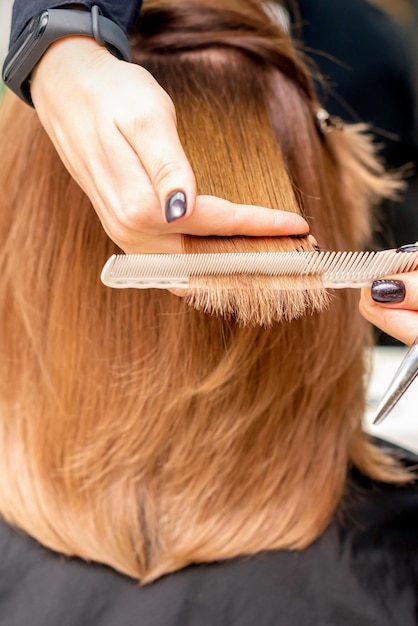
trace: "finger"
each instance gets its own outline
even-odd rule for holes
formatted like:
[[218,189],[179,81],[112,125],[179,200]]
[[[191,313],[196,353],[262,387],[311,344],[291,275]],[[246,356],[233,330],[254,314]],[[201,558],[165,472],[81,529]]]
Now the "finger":
[[371,288],[371,296],[375,303],[384,308],[392,310],[397,309],[418,310],[418,271],[385,277],[374,282]]
[[[107,212],[112,219],[119,222],[124,229],[146,233],[160,230],[164,221],[161,216],[159,198],[137,154],[116,127],[112,126],[107,137],[104,132],[100,138],[99,150],[91,161],[99,169],[92,169],[93,180],[100,181],[100,192],[105,201]],[[106,177],[99,175],[105,173]],[[113,158],[116,153],[118,158]]]
[[[75,171],[72,165],[74,157],[70,146],[57,146],[65,165],[89,197],[107,234],[120,247],[128,252],[140,251],[146,243],[147,237],[160,233],[166,225],[162,219],[159,200],[143,167],[134,151],[112,122],[103,125],[102,135],[94,134],[91,141],[86,142],[83,152],[83,167],[80,167],[80,159],[76,160],[79,168]],[[116,153],[118,158],[113,158]]]
[[235,235],[258,236],[303,235],[309,233],[309,225],[299,214],[252,205],[235,204],[223,199],[210,196],[197,196],[195,211],[185,220],[178,224],[176,228],[182,228],[181,232],[191,235],[204,236],[231,236]]
[[413,343],[418,334],[418,271],[390,277],[373,282],[372,288],[363,289],[360,302],[360,310],[363,316],[369,321],[388,334],[409,345]]
[[370,300],[370,295],[366,294],[361,296],[360,305],[360,311],[365,318],[367,320],[387,334],[408,345],[412,345],[415,339],[418,335],[418,316],[416,311],[404,310],[394,310],[384,309]]
[[196,197],[196,183],[194,175],[178,136],[174,106],[168,96],[158,87],[165,97],[158,93],[158,100],[152,107],[152,98],[148,108],[148,113],[143,111],[141,117],[134,119],[130,128],[119,127],[122,133],[138,155],[160,202],[164,219],[168,224],[192,214],[194,209]]

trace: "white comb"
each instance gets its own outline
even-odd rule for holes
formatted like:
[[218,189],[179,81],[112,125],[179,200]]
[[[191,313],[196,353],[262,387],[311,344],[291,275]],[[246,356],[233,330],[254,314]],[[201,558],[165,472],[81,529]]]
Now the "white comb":
[[394,249],[376,252],[272,252],[180,254],[160,254],[114,255],[106,262],[101,274],[101,280],[107,286],[117,288],[133,288],[188,289],[190,278],[217,275],[256,275],[278,277],[283,276],[322,275],[324,287],[335,288],[358,288],[370,285],[373,281],[386,275],[411,271],[418,269],[418,252],[398,252]]

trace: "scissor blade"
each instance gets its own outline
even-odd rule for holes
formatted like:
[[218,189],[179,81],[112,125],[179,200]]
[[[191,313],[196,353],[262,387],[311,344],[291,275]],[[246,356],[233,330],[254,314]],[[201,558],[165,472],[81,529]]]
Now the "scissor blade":
[[408,351],[395,374],[387,390],[376,411],[373,424],[379,424],[383,422],[418,375],[418,336],[414,343]]

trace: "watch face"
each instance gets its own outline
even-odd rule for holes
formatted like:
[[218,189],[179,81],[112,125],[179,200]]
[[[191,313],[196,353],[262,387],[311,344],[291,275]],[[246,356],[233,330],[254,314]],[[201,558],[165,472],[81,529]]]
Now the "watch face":
[[47,9],[37,16],[37,25],[35,22],[34,30],[38,31],[34,35],[38,36],[42,35],[48,23],[49,19],[49,15]]
[[3,69],[3,79],[6,84],[13,78],[13,76],[26,61],[28,57],[31,53],[37,42],[44,32],[48,23],[48,11],[43,11],[31,19],[23,31],[20,35],[7,56]]
[[32,34],[34,30],[38,20],[37,16],[33,17],[31,19],[24,30],[24,32],[27,36]]

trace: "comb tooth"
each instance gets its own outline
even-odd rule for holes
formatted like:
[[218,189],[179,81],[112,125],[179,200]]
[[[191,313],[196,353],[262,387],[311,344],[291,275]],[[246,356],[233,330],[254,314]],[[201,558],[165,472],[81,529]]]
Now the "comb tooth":
[[391,264],[390,262],[390,258],[384,255],[380,255],[380,256],[376,254],[373,259],[370,265],[364,273],[367,280],[372,281],[375,276],[382,276],[385,272],[389,270]]
[[353,251],[355,252],[350,252],[348,256],[347,261],[344,267],[344,274],[348,277],[351,273],[355,274],[362,260],[360,257],[360,253],[357,251]]
[[379,276],[383,276],[392,273],[397,270],[398,266],[400,267],[403,263],[399,264],[399,259],[397,259],[393,252],[388,254],[381,256],[381,260],[379,264],[376,264],[376,272]]
[[351,268],[350,268],[353,274],[356,279],[359,275],[363,266],[370,264],[370,257],[369,253],[357,252],[353,254],[353,262]]
[[388,260],[374,252],[368,252],[367,255],[367,259],[365,263],[361,267],[358,272],[357,281],[360,282],[370,283],[376,275],[381,275],[381,272],[385,270],[385,268],[388,264]]
[[328,273],[332,272],[335,267],[338,263],[340,259],[342,253],[341,252],[337,252],[333,255],[329,255],[331,256],[327,259],[327,263],[324,266],[323,270],[327,272]]
[[306,271],[307,273],[311,273],[313,274],[317,273],[321,273],[323,267],[326,263],[330,255],[334,254],[333,253],[321,251],[317,256],[317,253],[312,253],[307,266]]
[[242,273],[248,273],[253,274],[256,272],[261,271],[261,269],[265,263],[264,258],[264,256],[262,260],[260,257],[260,261],[262,261],[262,263],[260,263],[259,267],[254,267],[252,270],[252,265],[249,258],[247,257],[246,256],[244,265],[240,267],[243,270]]
[[340,262],[338,268],[338,272],[344,279],[351,274],[355,272],[355,266],[356,256],[357,256],[355,252],[348,252],[344,258]]
[[406,254],[394,253],[395,257],[393,265],[393,269],[391,271],[394,273],[406,271],[409,271],[415,268],[416,264],[416,259],[413,257],[416,255],[411,255],[410,257]]
[[[300,263],[298,267],[298,274],[304,273],[305,269],[303,268],[308,268],[308,273],[317,273],[310,268],[315,268],[316,264],[321,261],[323,253],[313,252],[307,252],[306,255],[305,264]],[[295,252],[295,254],[296,255],[299,253]]]
[[[274,268],[273,257],[266,253],[265,257],[262,264],[258,269],[258,274],[265,274],[270,276],[274,275]],[[279,270],[280,274],[286,273],[286,259],[279,258],[278,261]]]
[[338,261],[342,253],[338,252],[333,252],[335,253],[330,253],[326,258],[322,268],[321,268],[324,272],[328,270],[331,267],[335,266],[335,265]]
[[[278,262],[279,270],[280,274],[285,274],[289,271],[289,267],[290,267],[288,263],[286,263],[287,257],[286,258],[284,264],[282,259],[278,259],[279,263]],[[272,257],[267,257],[266,260],[265,267],[268,274],[270,276],[274,274],[274,265],[272,261]]]
[[355,268],[356,266],[358,254],[357,250],[353,252],[348,253],[346,262],[344,266],[344,273],[346,273],[351,272],[353,267]]
[[320,273],[325,273],[338,255],[340,253],[332,252],[326,252],[323,256],[318,263],[315,268],[315,272]]
[[387,257],[382,256],[382,262],[377,265],[376,270],[380,275],[384,275],[391,272],[393,267],[393,263],[394,259],[391,255],[387,255]]
[[352,253],[342,254],[337,263],[333,264],[331,271],[327,271],[324,279],[327,285],[328,286],[340,288],[340,287],[357,286],[357,282],[361,276],[364,270],[364,267],[369,265],[370,261],[368,252],[350,252]]
[[[405,257],[406,257],[405,262],[406,263],[402,264],[403,270],[404,271],[411,271],[417,268],[418,264],[418,260],[415,257],[415,255],[410,255],[409,257],[409,253],[405,253]],[[399,253],[396,254],[399,256]]]
[[340,272],[342,267],[344,267],[344,264],[348,253],[345,251],[343,252],[342,252],[339,258],[334,267],[334,271],[339,272]]
[[345,276],[347,275],[347,269],[350,265],[351,268],[351,263],[354,252],[346,252],[344,258],[342,258],[338,268],[339,272]]
[[299,258],[295,257],[294,253],[289,253],[289,255],[285,257],[285,261],[282,267],[281,266],[281,271],[280,273],[284,275],[293,275],[297,273],[298,272]]
[[298,275],[303,272],[309,262],[311,258],[311,252],[304,253],[296,252],[292,252],[284,257],[283,274],[289,276],[293,276]]
[[364,279],[365,280],[369,280],[370,277],[381,272],[386,262],[383,258],[379,256],[372,252],[369,252],[367,258],[365,262],[359,269],[358,276],[358,280]]
[[362,276],[366,275],[370,272],[374,262],[375,262],[375,254],[372,252],[366,252],[364,253],[359,253],[358,258],[355,269],[354,276],[353,275],[354,280],[361,280]]
[[346,256],[346,252],[338,252],[335,258],[333,263],[330,266],[329,270],[332,274],[338,271]]
[[369,263],[364,267],[362,271],[365,275],[369,276],[372,272],[379,273],[383,270],[385,265],[387,261],[383,256],[379,256],[376,254],[369,253]]
[[306,272],[309,273],[315,273],[315,269],[318,265],[322,263],[324,254],[324,252],[322,251],[318,253],[310,253],[310,257],[307,257]]
[[328,261],[325,265],[323,269],[325,275],[327,279],[331,279],[335,275],[335,271],[338,267],[344,258],[344,253],[340,252],[336,252],[334,255],[330,255]]
[[[234,252],[233,256],[229,257],[229,261],[235,265],[235,261],[237,261],[236,265],[237,269],[237,273],[248,273],[250,274],[254,272],[254,268],[248,267],[248,259],[244,258],[236,257]],[[222,268],[222,273],[224,274],[228,273],[228,268],[224,265]],[[202,273],[205,271],[202,267]],[[216,274],[218,267],[215,271]]]
[[[291,270],[293,268],[288,256],[287,256],[282,259],[278,259],[278,272],[282,275],[287,275]],[[268,256],[265,264],[266,272],[268,276],[273,276],[275,272],[274,264],[274,257]]]
[[203,258],[203,257],[199,259],[198,258],[197,268],[197,272],[198,276],[202,276],[204,269],[206,261],[207,260],[211,260],[214,268],[213,272],[214,271],[219,273],[219,274],[224,272],[223,261],[225,260],[221,259],[212,259],[212,257],[207,257]]
[[[185,259],[184,260],[184,265],[178,268],[180,272],[182,270],[188,273],[186,274],[189,275],[189,263],[191,263],[195,262],[195,269],[194,271],[198,277],[201,273],[202,264],[204,263],[207,257],[207,255],[201,256],[203,257],[194,259],[195,258]],[[172,269],[173,274],[175,270],[174,266]]]
[[[396,263],[396,271],[400,271],[401,272],[406,270],[407,272],[410,267],[412,267],[411,259],[406,258],[404,259],[400,259],[400,261]],[[394,264],[395,266],[395,261]]]
[[[239,269],[239,273],[245,273],[250,275],[255,273],[259,271],[263,264],[259,262],[263,260],[260,256],[258,263],[254,264],[251,263],[249,257],[242,257],[244,258],[239,257],[239,261],[238,265]],[[233,254],[239,254],[238,252]],[[230,259],[233,260],[235,259]]]

